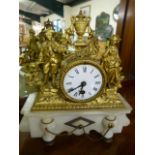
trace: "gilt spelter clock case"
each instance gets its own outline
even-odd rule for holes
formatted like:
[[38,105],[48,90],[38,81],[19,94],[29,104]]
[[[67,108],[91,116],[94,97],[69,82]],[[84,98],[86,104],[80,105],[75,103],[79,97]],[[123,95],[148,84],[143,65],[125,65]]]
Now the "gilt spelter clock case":
[[[20,63],[27,85],[35,90],[34,92],[30,94],[21,112],[25,116],[21,122],[20,127],[20,131],[28,131],[31,133],[31,137],[42,137],[47,142],[52,141],[55,137],[57,135],[66,130],[70,134],[80,135],[84,133],[88,135],[91,130],[95,130],[106,138],[110,138],[114,135],[112,134],[121,132],[123,126],[129,125],[129,121],[126,114],[131,112],[131,108],[124,98],[118,93],[118,89],[121,87],[121,83],[124,78],[122,71],[121,62],[117,45],[121,41],[118,35],[112,35],[110,39],[105,42],[99,40],[90,26],[91,17],[84,16],[81,11],[78,15],[71,18],[71,26],[64,31],[66,32],[56,32],[52,29],[50,21],[45,22],[44,29],[36,36],[34,31],[30,29],[30,36],[29,43],[25,52],[20,55]],[[73,39],[75,35],[77,35],[77,40]]]
[[85,102],[90,101],[94,99],[98,96],[101,95],[104,90],[106,82],[104,70],[96,63],[90,60],[78,60],[76,61],[75,61],[66,66],[62,72],[60,84],[61,85],[61,89],[66,98],[74,102]]

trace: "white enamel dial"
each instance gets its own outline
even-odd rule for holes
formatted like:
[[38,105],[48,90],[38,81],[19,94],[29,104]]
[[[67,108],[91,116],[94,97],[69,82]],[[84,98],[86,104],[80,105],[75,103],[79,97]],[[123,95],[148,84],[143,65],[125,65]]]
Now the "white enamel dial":
[[63,82],[63,85],[65,93],[67,93],[67,96],[74,100],[81,101],[90,100],[88,99],[92,98],[98,94],[102,88],[103,84],[103,75],[99,69],[95,66],[90,64],[81,64],[72,68],[65,74]]

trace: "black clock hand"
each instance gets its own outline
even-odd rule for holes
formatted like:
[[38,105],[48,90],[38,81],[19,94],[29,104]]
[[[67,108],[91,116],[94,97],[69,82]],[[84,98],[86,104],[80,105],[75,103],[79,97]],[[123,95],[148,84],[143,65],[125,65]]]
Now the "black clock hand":
[[70,88],[68,91],[68,93],[69,93],[80,87],[84,88],[83,87],[87,84],[86,83],[85,81],[82,81],[80,85],[74,88]]
[[82,89],[85,85],[86,87],[86,82],[84,81],[82,82],[81,83],[81,84]]
[[68,93],[69,93],[82,86],[80,85],[74,88],[70,88],[68,91]]
[[82,84],[81,82],[81,89],[79,91],[79,96],[80,94],[84,95],[85,94],[85,90],[84,92],[83,88],[86,84],[85,80]]
[[79,92],[79,96],[80,94],[84,95],[85,93],[85,91],[84,90],[80,90]]

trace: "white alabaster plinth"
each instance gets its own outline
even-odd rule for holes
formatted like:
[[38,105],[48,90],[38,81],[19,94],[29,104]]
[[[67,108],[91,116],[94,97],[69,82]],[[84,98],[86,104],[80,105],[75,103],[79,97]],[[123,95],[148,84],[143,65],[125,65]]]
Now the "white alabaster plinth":
[[[32,93],[34,94],[30,94],[25,103],[20,113],[24,115],[21,121],[20,126],[20,131],[23,132],[30,132],[31,137],[34,138],[41,137],[44,141],[49,142],[53,140],[56,136],[65,131],[66,131],[70,134],[80,135],[85,133],[88,134],[91,130],[95,130],[103,135],[106,139],[112,138],[115,133],[121,133],[124,126],[128,126],[130,122],[126,115],[130,113],[132,109],[131,107],[124,98],[120,95],[120,97],[124,105],[124,108],[107,108],[99,110],[86,110],[70,111],[72,110],[66,111],[68,110],[62,111],[31,111],[34,101],[36,97],[36,93]],[[72,126],[67,125],[67,123],[75,119],[78,119],[74,123],[75,126],[83,126],[83,128],[76,128],[76,129]],[[88,122],[84,120],[91,120],[89,121],[93,123],[88,124]],[[110,127],[109,131],[108,127]]]

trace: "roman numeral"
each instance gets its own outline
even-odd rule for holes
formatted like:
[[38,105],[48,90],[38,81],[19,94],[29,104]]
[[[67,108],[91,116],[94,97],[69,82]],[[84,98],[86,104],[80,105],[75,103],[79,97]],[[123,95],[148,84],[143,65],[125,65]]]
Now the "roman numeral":
[[95,87],[92,89],[95,91],[97,91],[97,88]]
[[93,68],[90,73],[92,74],[94,70]]
[[71,85],[73,83],[71,82],[67,82],[66,85]]
[[80,74],[79,73],[78,69],[75,69],[76,74]]
[[77,96],[79,94],[76,92],[75,91],[74,96]]
[[93,77],[95,78],[99,77],[99,74],[98,74]]
[[83,68],[83,72],[86,72],[87,71],[87,67],[85,65]]
[[90,95],[92,95],[92,93],[90,92],[87,93]]
[[74,76],[68,75],[69,78],[74,78]]
[[96,81],[95,84],[97,85],[101,83],[101,81]]

